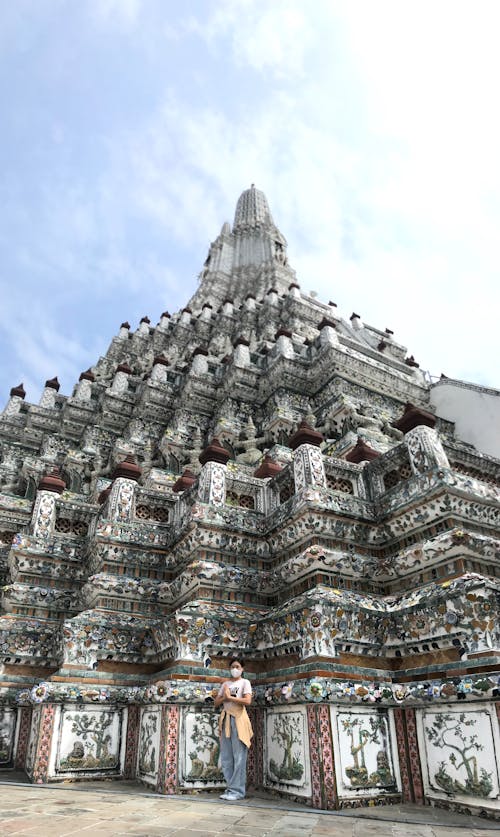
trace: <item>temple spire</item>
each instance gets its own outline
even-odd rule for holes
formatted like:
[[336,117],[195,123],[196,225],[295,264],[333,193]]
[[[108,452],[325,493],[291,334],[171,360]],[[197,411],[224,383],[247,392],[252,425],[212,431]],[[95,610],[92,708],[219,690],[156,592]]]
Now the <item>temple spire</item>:
[[264,297],[270,288],[276,288],[278,293],[286,294],[290,285],[295,279],[295,273],[288,264],[286,240],[275,224],[265,194],[253,185],[242,193],[237,201],[233,229],[225,222],[219,235],[211,245],[200,276],[201,284],[190,303],[196,308],[206,302],[222,304],[224,299],[229,298],[236,303],[242,302],[250,291],[253,295]]
[[266,196],[261,190],[256,189],[253,183],[250,188],[242,193],[237,203],[234,221],[234,230],[249,228],[264,227],[275,227]]

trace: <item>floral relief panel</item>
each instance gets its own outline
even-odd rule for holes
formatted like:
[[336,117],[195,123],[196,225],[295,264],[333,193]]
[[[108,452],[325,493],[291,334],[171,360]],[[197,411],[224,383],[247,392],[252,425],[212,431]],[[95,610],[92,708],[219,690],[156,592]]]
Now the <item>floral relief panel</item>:
[[220,745],[218,726],[219,713],[209,710],[198,710],[188,707],[183,712],[181,722],[180,775],[180,784],[184,787],[206,787],[224,785],[224,779],[222,771],[219,765]]
[[388,710],[338,709],[332,708],[332,725],[336,767],[338,797],[354,797],[377,796],[398,793],[400,789],[399,771],[396,750],[396,738],[392,715]]
[[286,707],[278,707],[274,710],[268,710],[266,714],[265,759],[265,785],[301,796],[312,796],[310,771],[309,748],[306,707],[298,707],[293,709]]
[[58,734],[54,768],[57,775],[66,774],[74,775],[89,774],[120,774],[121,763],[123,710],[111,707],[107,709],[89,706],[68,706],[61,709],[56,720],[58,724]]
[[142,708],[141,712],[140,723],[137,771],[139,776],[146,782],[155,785],[157,780],[159,761],[161,718],[162,707],[160,706],[151,708]]
[[417,711],[419,745],[423,763],[422,767],[425,794],[430,797],[453,799],[482,807],[500,808],[499,791],[499,766],[500,738],[494,704],[480,704],[460,711],[452,704]]
[[16,730],[17,716],[17,710],[9,707],[0,707],[0,767],[6,767],[11,766],[13,756]]

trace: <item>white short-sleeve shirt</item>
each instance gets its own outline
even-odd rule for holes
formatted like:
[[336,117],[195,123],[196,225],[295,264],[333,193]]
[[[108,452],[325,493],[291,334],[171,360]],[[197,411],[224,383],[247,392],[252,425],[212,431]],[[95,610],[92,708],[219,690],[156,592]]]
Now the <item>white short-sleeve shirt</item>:
[[[219,691],[218,696],[222,697],[225,687],[228,685],[231,696],[241,698],[248,694],[252,695],[252,690],[250,682],[248,679],[242,677],[237,680],[228,680],[221,684]],[[223,707],[228,710],[231,705],[231,701],[224,701]]]

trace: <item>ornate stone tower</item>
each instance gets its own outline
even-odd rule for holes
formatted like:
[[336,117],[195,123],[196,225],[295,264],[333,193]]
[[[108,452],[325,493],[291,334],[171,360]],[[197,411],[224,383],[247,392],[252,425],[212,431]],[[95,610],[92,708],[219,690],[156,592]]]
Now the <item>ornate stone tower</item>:
[[162,793],[220,786],[212,698],[231,654],[243,654],[256,692],[252,714],[257,733],[250,769],[250,784],[292,796],[316,807],[346,807],[382,800],[445,801],[499,811],[497,677],[500,668],[498,498],[499,462],[456,435],[453,417],[432,407],[434,387],[390,330],[382,331],[302,293],[287,259],[287,242],[274,223],[265,195],[252,185],[238,200],[233,227],[226,223],[209,250],[196,293],[180,313],[163,313],[156,327],[145,316],[134,333],[124,322],[105,355],[80,376],[71,396],[60,395],[57,378],[47,381],[39,405],[26,404],[23,385],[14,387],[0,420],[1,540],[2,764],[24,768],[32,781],[93,776],[137,776]]

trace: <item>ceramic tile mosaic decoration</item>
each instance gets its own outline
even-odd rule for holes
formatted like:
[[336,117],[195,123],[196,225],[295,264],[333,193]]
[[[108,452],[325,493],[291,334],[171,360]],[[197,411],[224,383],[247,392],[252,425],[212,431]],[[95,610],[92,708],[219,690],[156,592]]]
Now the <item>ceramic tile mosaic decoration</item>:
[[342,318],[335,305],[302,292],[264,194],[253,186],[240,196],[232,226],[226,222],[205,257],[197,290],[181,312],[164,312],[156,326],[145,316],[135,330],[123,322],[106,353],[81,375],[70,395],[61,394],[57,376],[46,382],[39,404],[28,404],[22,384],[13,387],[0,420],[0,545],[1,605],[0,770],[24,769],[31,782],[134,777],[161,795],[224,789],[214,700],[233,654],[242,655],[253,690],[252,719],[255,733],[248,763],[248,784],[317,808],[332,809],[412,801],[499,816],[499,765],[498,702],[500,686],[499,545],[499,460],[485,453],[499,436],[499,392],[446,378],[433,382],[389,328],[370,327],[357,312]]

